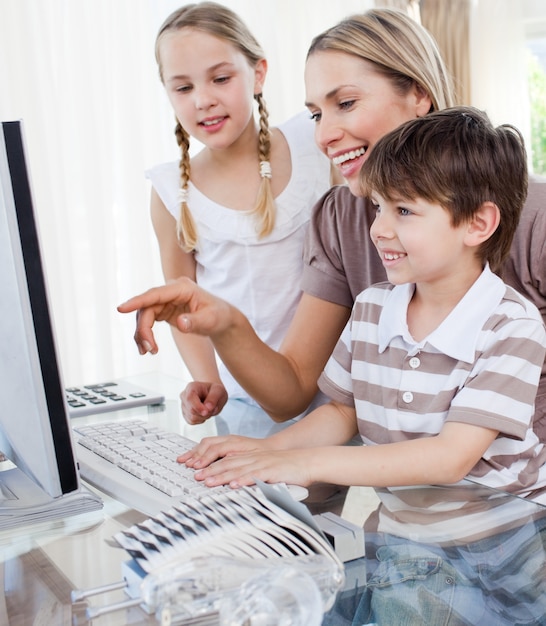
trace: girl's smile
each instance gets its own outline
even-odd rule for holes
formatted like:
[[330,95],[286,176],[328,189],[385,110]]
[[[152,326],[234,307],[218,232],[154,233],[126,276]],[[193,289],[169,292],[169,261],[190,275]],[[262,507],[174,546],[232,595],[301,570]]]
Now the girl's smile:
[[185,27],[164,35],[160,44],[160,53],[163,80],[170,102],[181,125],[186,131],[211,149],[224,149],[249,136],[255,137],[256,133],[253,116],[254,110],[254,94],[261,92],[265,76],[265,64],[259,63],[255,69],[249,63],[243,53],[232,44],[210,34],[193,28]]

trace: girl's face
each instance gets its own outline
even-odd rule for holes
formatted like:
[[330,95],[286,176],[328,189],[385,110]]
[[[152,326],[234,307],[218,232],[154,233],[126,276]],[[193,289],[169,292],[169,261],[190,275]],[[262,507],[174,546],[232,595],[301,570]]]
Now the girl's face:
[[231,146],[248,130],[254,132],[253,117],[253,95],[261,92],[267,68],[265,60],[260,61],[255,68],[251,67],[243,53],[230,43],[207,33],[190,28],[183,28],[163,35],[159,48],[163,82],[169,99],[179,122],[190,135],[211,149],[224,149]]
[[373,64],[353,55],[336,51],[316,51],[308,58],[305,70],[306,104],[316,124],[315,138],[319,147],[338,168],[353,194],[360,195],[359,172],[368,152],[381,137],[404,122],[427,113],[431,105],[430,97],[415,85],[405,96],[395,90],[391,81],[377,72]]

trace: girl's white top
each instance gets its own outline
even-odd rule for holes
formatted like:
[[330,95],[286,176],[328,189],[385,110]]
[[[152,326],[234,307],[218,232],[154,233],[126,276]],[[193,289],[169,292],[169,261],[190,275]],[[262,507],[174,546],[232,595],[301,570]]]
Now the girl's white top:
[[[197,282],[208,291],[228,301],[244,313],[261,339],[275,350],[279,347],[285,335],[301,295],[302,251],[305,233],[314,204],[330,187],[330,165],[328,159],[319,152],[314,140],[314,124],[307,114],[301,113],[279,126],[288,143],[291,159],[292,173],[288,184],[276,200],[276,220],[273,232],[263,239],[257,236],[257,217],[248,211],[233,210],[213,202],[190,183],[189,187],[188,204],[197,226],[198,243],[195,255],[197,266]],[[176,220],[179,215],[180,174],[177,161],[159,165],[145,172],[166,207]],[[246,393],[236,382],[220,362],[220,373],[230,397],[248,398]]]

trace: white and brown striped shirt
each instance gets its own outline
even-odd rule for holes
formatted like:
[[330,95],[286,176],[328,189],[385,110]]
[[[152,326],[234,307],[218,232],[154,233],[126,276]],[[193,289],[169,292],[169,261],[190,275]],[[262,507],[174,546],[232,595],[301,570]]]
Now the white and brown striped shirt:
[[546,504],[546,446],[539,441],[531,427],[536,391],[546,352],[546,330],[540,314],[534,305],[504,283],[486,267],[480,277],[441,325],[424,340],[415,343],[408,330],[406,320],[407,310],[414,288],[412,284],[393,286],[388,283],[380,283],[365,290],[357,298],[349,321],[319,381],[320,389],[334,400],[355,407],[360,433],[364,444],[373,445],[430,436],[439,433],[446,421],[462,422],[500,431],[499,435],[468,476],[485,485],[536,499]]

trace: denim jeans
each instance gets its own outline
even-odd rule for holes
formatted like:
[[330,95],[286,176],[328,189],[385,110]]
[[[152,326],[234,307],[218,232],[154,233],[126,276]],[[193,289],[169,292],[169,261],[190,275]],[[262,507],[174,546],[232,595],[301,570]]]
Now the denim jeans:
[[332,611],[325,616],[324,624],[330,626],[361,626],[369,624],[380,626],[509,626],[546,625],[546,532],[544,519],[472,543],[449,547],[421,544],[391,535],[366,533],[367,555],[362,567],[366,569],[366,582],[351,594],[346,591]]

